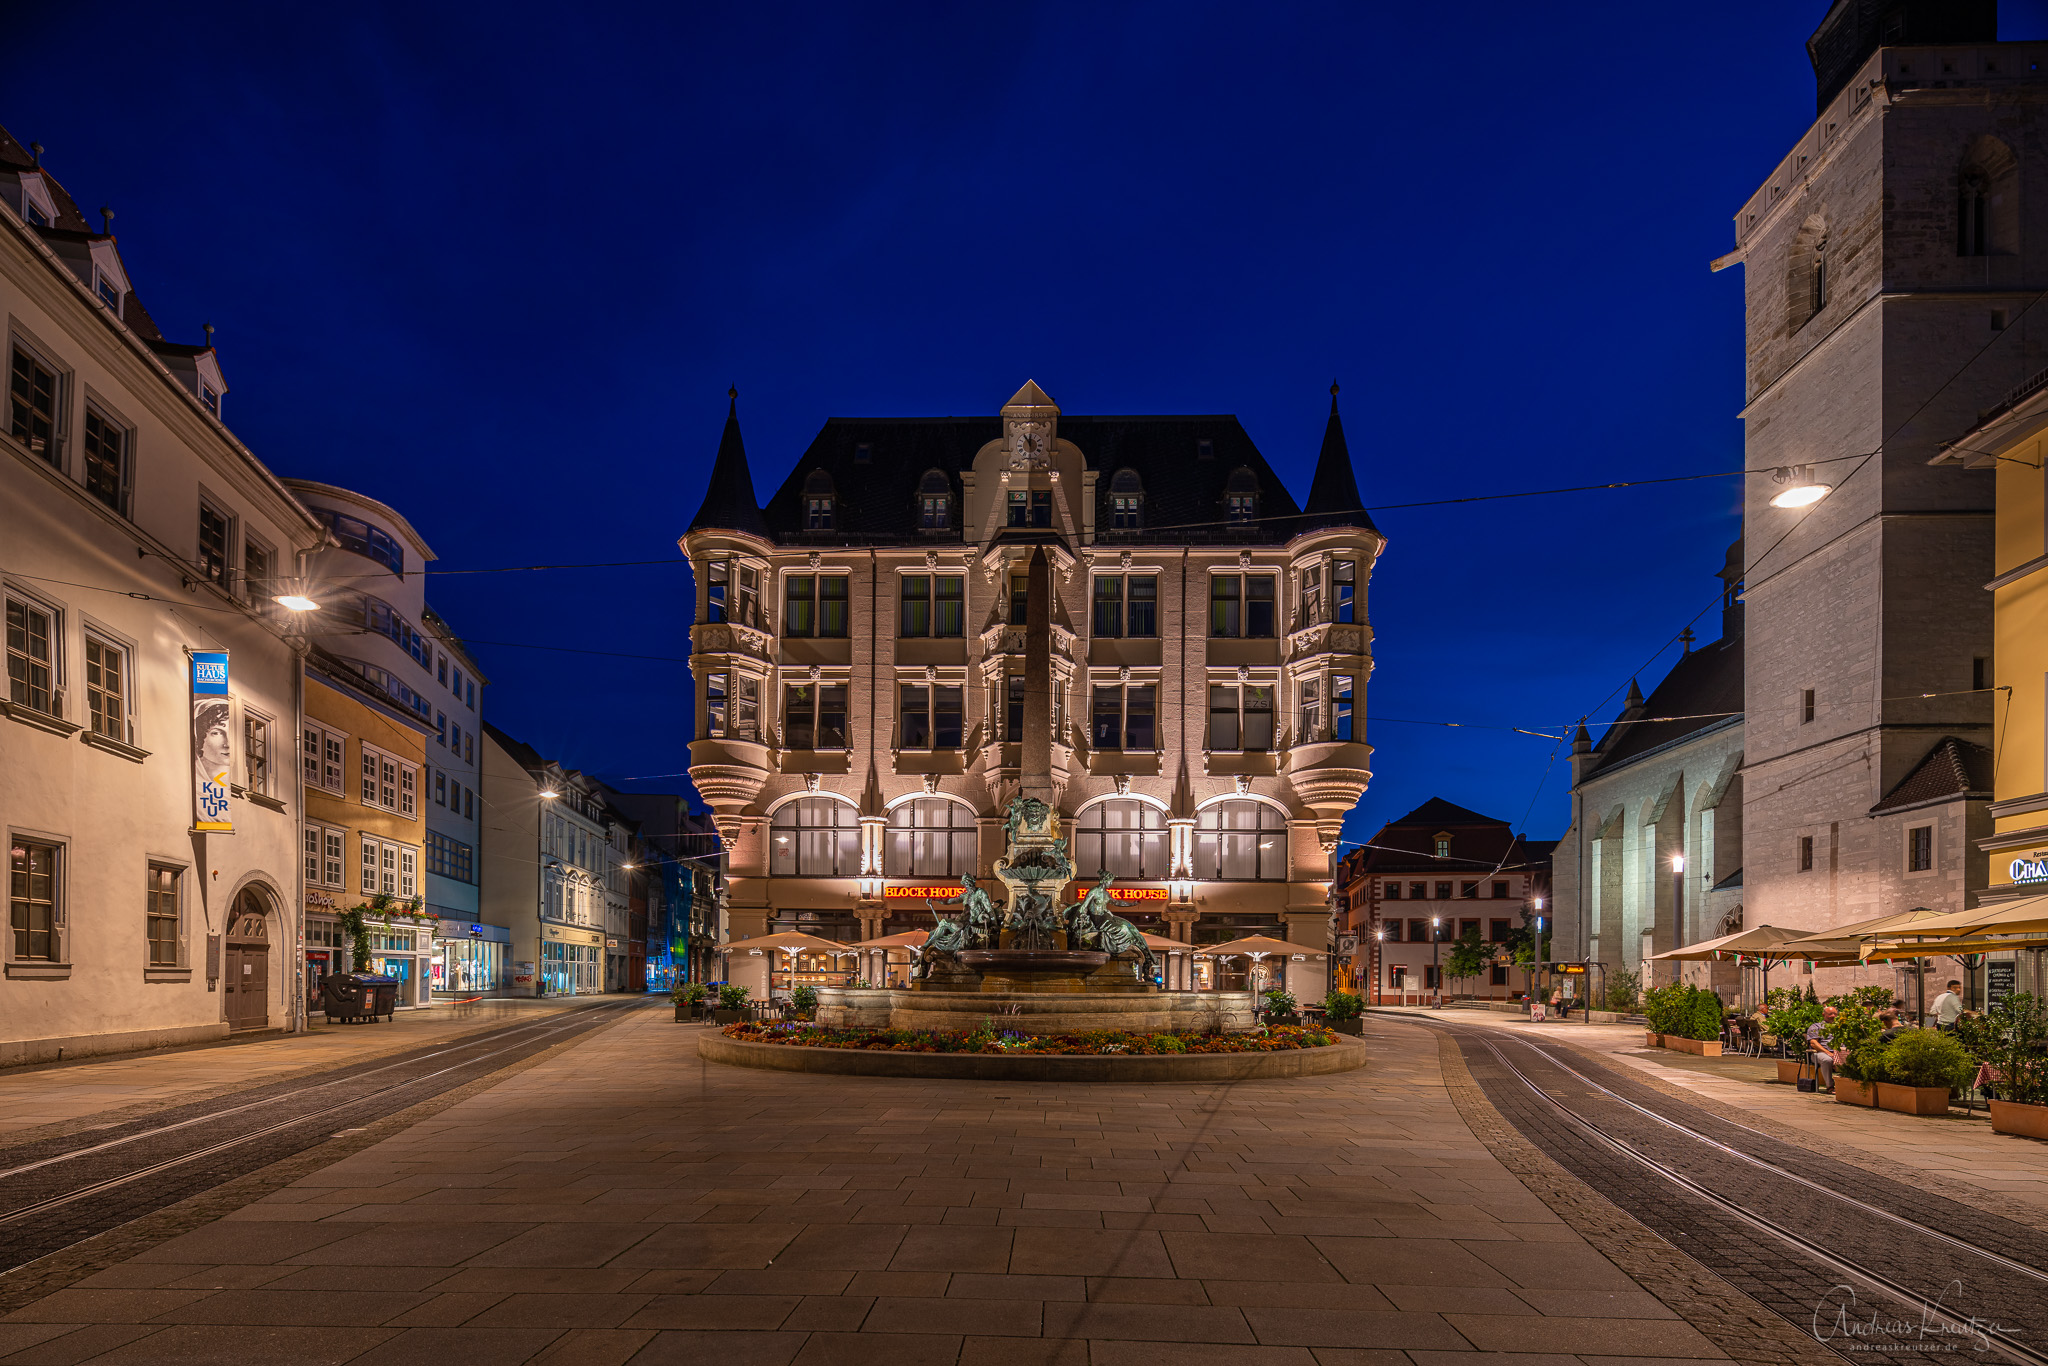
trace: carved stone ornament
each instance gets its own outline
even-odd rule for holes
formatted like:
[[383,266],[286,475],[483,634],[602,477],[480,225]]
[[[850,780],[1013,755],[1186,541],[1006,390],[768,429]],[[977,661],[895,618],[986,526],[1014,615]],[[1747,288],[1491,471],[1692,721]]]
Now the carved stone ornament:
[[808,680],[814,683],[818,682],[821,676],[821,670],[819,665],[811,665],[808,669]]
[[936,666],[926,665],[924,673],[925,680],[927,684],[936,684],[938,672]]
[[1249,682],[1250,674],[1250,670],[1248,666],[1240,666],[1237,669],[1237,680],[1241,685]]
[[926,551],[925,560],[926,566],[932,569],[936,569],[939,564],[939,556],[937,551]]
[[1235,788],[1237,793],[1241,795],[1247,795],[1251,792],[1252,778],[1247,774],[1240,774],[1235,776]]
[[1131,669],[1127,666],[1119,668],[1119,682],[1123,684],[1129,684],[1131,677]]
[[1133,555],[1127,550],[1120,553],[1118,561],[1120,568],[1128,570],[1133,562]]
[[1239,557],[1239,565],[1241,569],[1250,569],[1252,566],[1252,556],[1250,551],[1241,551]]
[[1115,790],[1119,796],[1128,795],[1130,783],[1128,774],[1118,774],[1113,777]]
[[936,794],[939,787],[939,775],[935,773],[929,773],[922,775],[923,790],[928,794]]
[[813,772],[803,774],[806,790],[814,793],[820,790],[821,775]]
[[723,849],[728,852],[736,850],[744,828],[742,819],[737,816],[715,816],[714,823]]
[[816,570],[821,566],[821,553],[813,551],[808,555],[808,564],[811,569]]

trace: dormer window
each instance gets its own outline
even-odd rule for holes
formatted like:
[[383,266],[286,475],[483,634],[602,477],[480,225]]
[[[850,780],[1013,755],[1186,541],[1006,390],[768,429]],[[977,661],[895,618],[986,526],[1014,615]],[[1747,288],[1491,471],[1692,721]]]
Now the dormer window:
[[220,394],[209,385],[201,383],[199,387],[199,398],[206,410],[217,419],[220,415]]
[[1226,485],[1224,502],[1227,521],[1233,524],[1246,524],[1256,520],[1259,491],[1256,476],[1248,466],[1241,466],[1232,472]]
[[24,194],[24,217],[30,225],[38,227],[50,227],[50,221],[38,205]]
[[870,464],[872,460],[872,446],[868,443],[858,443],[854,449],[854,463],[859,464]]
[[122,292],[118,283],[106,271],[95,271],[95,292],[99,299],[118,317],[121,312]]
[[945,531],[950,529],[952,524],[951,506],[952,502],[950,482],[942,470],[934,469],[927,471],[920,481],[918,496],[919,529],[926,532]]
[[1125,468],[1118,471],[1111,481],[1111,529],[1117,531],[1134,531],[1139,529],[1142,523],[1143,486],[1137,471]]
[[836,490],[830,475],[822,469],[814,469],[806,478],[803,494],[806,530],[816,531],[831,530],[834,526]]
[[1208,440],[1197,441],[1197,458],[1203,460],[1209,460],[1214,458],[1214,446],[1212,441]]
[[1023,527],[1049,528],[1051,524],[1052,498],[1050,490],[1013,490],[1007,495],[1008,527]]

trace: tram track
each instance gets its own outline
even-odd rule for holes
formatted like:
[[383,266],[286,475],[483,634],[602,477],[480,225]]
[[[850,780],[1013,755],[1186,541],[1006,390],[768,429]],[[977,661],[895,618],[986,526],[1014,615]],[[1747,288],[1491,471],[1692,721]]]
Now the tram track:
[[1597,1067],[1556,1047],[1482,1028],[1429,1019],[1422,1022],[1453,1038],[1480,1088],[1516,1129],[1554,1160],[1691,1256],[1840,1354],[1920,1352],[1943,1346],[2048,1366],[2048,1237],[2018,1224],[1897,1183],[1661,1095],[1619,1074],[1596,1079]]
[[471,1082],[616,1021],[644,1001],[603,1003],[479,1033],[462,1040],[259,1086],[250,1098],[220,1109],[217,1101],[199,1101],[115,1125],[115,1132],[82,1133],[23,1146],[0,1158],[13,1163],[0,1170],[0,1274],[323,1142]]

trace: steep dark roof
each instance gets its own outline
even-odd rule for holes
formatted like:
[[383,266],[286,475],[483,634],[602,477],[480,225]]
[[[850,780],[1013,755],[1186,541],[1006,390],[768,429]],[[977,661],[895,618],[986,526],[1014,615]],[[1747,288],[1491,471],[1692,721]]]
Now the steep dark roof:
[[1327,526],[1349,526],[1378,531],[1362,503],[1338,408],[1338,386],[1333,382],[1331,408],[1317,465],[1304,511],[1310,515],[1295,523],[1296,532]]
[[[1591,763],[1581,775],[1580,783],[1658,748],[1720,726],[1740,715],[1744,705],[1743,645],[1740,634],[1691,651],[1683,656],[1641,705],[1641,716],[1649,719],[1610,726],[1593,750]],[[1665,720],[1653,718],[1694,718]]]
[[1408,814],[1390,823],[1386,829],[1402,826],[1428,826],[1432,829],[1464,825],[1507,826],[1505,821],[1478,813],[1440,798],[1431,798]]
[[1944,737],[1882,800],[1869,809],[1872,815],[1941,799],[1974,796],[1989,797],[1992,789],[1993,756],[1991,749],[1952,737]]
[[[1363,851],[1358,874],[1426,871],[1439,876],[1471,876],[1508,868],[1524,869],[1546,865],[1556,841],[1529,841],[1514,833],[1509,823],[1434,797],[1406,815],[1381,827]],[[1434,839],[1439,831],[1451,832],[1451,853],[1444,859],[1436,858]]]
[[767,540],[769,532],[758,507],[736,412],[736,394],[736,390],[729,395],[729,411],[703,501],[689,527],[690,532],[707,527],[751,533]]

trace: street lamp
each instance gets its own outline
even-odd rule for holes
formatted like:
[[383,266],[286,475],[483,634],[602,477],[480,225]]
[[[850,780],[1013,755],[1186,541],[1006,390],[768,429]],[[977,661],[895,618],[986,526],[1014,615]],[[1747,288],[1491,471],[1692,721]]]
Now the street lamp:
[[1384,943],[1385,933],[1384,928],[1374,931],[1375,946],[1370,967],[1373,977],[1373,990],[1375,1007],[1383,1004],[1381,993],[1381,975],[1383,964],[1383,949],[1376,946]]
[[275,602],[293,612],[308,612],[318,610],[319,604],[308,597],[298,594],[285,594],[274,597]]
[[1432,975],[1435,982],[1435,1008],[1442,1009],[1441,971],[1440,960],[1441,930],[1441,917],[1433,916],[1431,921],[1432,929],[1433,970]]
[[1832,486],[1816,480],[1811,466],[1780,467],[1772,475],[1773,482],[1781,486],[1781,490],[1769,500],[1771,506],[1783,509],[1798,509],[1810,506],[1822,500],[1831,492]]
[[1544,903],[1541,895],[1533,898],[1533,908],[1537,912],[1534,922],[1534,971],[1532,983],[1532,994],[1540,995],[1544,955],[1544,942],[1543,938],[1544,920],[1542,913]]

